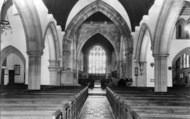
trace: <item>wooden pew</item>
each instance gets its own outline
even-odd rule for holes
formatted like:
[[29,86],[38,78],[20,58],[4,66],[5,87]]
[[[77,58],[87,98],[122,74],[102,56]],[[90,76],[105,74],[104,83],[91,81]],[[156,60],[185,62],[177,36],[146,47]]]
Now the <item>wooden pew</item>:
[[[156,93],[152,92],[149,90],[144,90],[145,92],[138,90],[137,89],[133,90],[125,91],[117,89],[116,90],[112,89],[114,90],[109,90],[109,95],[111,94],[119,97],[119,100],[124,100],[124,104],[122,104],[127,106],[127,111],[131,111],[129,112],[127,112],[129,117],[126,119],[130,118],[137,119],[190,119],[190,99],[184,94],[186,93],[179,94],[175,92],[163,93]],[[120,104],[120,106],[118,106],[119,110],[123,110]],[[120,115],[119,119],[123,119],[122,115],[121,117]]]

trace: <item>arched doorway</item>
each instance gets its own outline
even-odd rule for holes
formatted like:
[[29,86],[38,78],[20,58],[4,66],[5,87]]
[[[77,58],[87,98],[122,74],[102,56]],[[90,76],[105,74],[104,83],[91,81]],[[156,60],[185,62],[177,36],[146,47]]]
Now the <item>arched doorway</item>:
[[25,84],[25,73],[26,61],[23,55],[19,50],[12,46],[9,46],[7,47],[2,50],[1,59],[2,66],[1,83],[3,85],[10,85],[21,84]]

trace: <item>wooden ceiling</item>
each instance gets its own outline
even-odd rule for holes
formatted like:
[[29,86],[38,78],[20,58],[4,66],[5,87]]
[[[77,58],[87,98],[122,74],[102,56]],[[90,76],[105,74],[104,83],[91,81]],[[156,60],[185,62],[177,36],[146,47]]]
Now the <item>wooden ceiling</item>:
[[[148,14],[148,11],[153,4],[154,2],[154,0],[119,0],[119,1],[123,6],[127,12],[129,16],[131,23],[133,32],[135,28],[135,26],[139,25],[139,23],[144,15]],[[49,11],[49,13],[53,14],[54,17],[57,21],[59,26],[60,24],[63,30],[64,28],[65,30],[66,21],[69,14],[73,7],[76,3],[79,0],[43,0],[44,4],[45,4]],[[103,20],[106,19],[106,17],[103,17]],[[94,18],[89,18],[92,19]],[[101,16],[100,17],[101,19]]]

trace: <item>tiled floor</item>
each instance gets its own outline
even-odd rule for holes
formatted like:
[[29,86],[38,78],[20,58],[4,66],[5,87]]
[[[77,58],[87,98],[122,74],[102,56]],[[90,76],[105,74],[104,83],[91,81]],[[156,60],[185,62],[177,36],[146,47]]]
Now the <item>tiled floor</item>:
[[91,90],[91,94],[93,92],[97,94],[93,95],[89,95],[89,96],[86,101],[82,110],[81,114],[80,119],[114,119],[113,117],[111,108],[109,103],[105,95],[95,95],[98,94],[95,90],[97,90],[99,92],[106,92],[98,88],[94,88],[94,90]]

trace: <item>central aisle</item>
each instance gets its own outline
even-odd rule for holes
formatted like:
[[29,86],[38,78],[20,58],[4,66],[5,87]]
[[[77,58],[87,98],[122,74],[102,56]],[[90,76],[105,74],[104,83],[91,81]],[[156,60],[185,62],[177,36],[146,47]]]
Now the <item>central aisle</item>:
[[101,90],[101,88],[94,88],[93,90],[89,89],[89,95],[83,107],[81,114],[80,119],[114,119],[113,117],[111,108],[109,103],[105,95],[105,90]]

